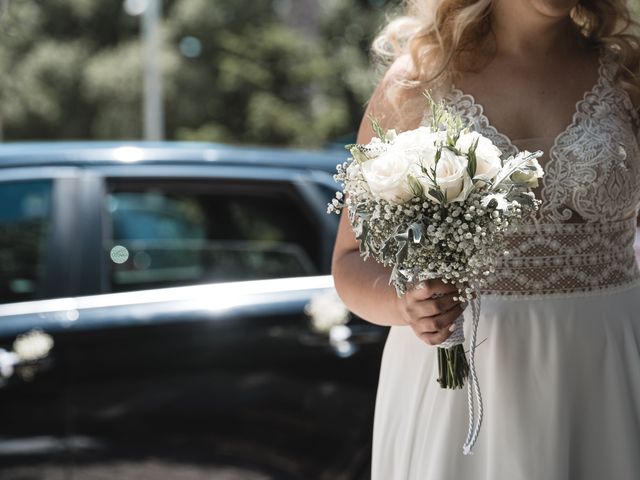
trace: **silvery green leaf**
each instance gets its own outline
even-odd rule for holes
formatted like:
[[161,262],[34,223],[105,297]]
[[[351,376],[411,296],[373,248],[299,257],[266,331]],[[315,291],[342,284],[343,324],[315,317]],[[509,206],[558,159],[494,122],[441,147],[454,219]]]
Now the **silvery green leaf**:
[[525,155],[518,154],[516,157],[509,157],[504,163],[503,169],[499,172],[494,181],[493,188],[494,190],[498,188],[504,183],[510,182],[510,178],[512,174],[530,160],[540,157],[543,153],[542,151],[538,151]]
[[413,223],[403,232],[395,234],[395,238],[398,244],[399,249],[396,255],[396,262],[399,264],[403,263],[406,259],[408,252],[409,246],[411,243],[418,244],[422,241],[423,235],[421,224]]
[[360,222],[353,226],[353,227],[356,239],[364,243],[366,240],[368,234],[368,230],[369,228],[367,223],[365,222]]
[[413,243],[421,243],[423,236],[423,232],[422,225],[418,223],[413,223],[408,227],[407,232],[408,236],[409,236]]
[[394,237],[390,237],[383,241],[381,246],[380,251],[384,257],[386,257],[391,256],[393,249],[394,245],[392,241]]
[[399,242],[399,248],[396,254],[396,264],[401,264],[406,260],[408,252],[408,242]]
[[527,207],[535,207],[535,197],[533,193],[526,191],[517,190],[513,190],[513,191],[506,195],[507,200],[511,201],[515,201],[522,206]]
[[366,162],[370,160],[370,158],[365,151],[362,145],[354,145],[350,148],[350,152],[356,162],[361,163],[362,163]]
[[484,197],[481,202],[481,205],[486,208],[489,207],[495,208],[499,210],[504,210],[508,208],[509,204],[504,194],[496,193],[498,194],[490,194]]

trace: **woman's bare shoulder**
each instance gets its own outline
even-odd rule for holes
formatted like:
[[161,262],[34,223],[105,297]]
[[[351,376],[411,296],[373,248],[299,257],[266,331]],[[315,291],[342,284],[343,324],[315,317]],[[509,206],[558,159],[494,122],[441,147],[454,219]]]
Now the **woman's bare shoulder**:
[[367,143],[373,135],[370,118],[375,118],[383,128],[404,131],[417,128],[423,120],[426,106],[426,100],[424,96],[425,87],[411,84],[407,80],[413,77],[413,62],[407,53],[401,56],[392,63],[374,91],[369,102],[363,119],[358,137],[358,143]]

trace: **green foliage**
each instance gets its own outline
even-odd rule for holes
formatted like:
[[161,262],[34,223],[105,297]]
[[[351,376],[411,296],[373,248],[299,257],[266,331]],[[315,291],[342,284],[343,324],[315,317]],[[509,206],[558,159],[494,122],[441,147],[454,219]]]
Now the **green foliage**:
[[[375,79],[369,65],[367,49],[383,18],[383,7],[398,0],[164,0],[162,34],[167,138],[173,139],[221,141],[235,143],[277,144],[315,146],[356,131]],[[0,79],[0,125],[5,139],[141,138],[142,84],[142,57],[138,20],[125,13],[121,1],[101,2],[90,0],[13,0],[0,23],[0,67],[5,74]],[[315,16],[307,13],[302,4],[315,8]],[[197,46],[189,52],[187,41]]]

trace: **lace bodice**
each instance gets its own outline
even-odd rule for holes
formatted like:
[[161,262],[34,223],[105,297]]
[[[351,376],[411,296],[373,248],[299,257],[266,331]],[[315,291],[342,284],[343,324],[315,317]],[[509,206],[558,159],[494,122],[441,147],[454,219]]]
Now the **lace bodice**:
[[[489,281],[484,293],[505,294],[561,294],[592,291],[626,285],[638,281],[639,275],[633,247],[640,196],[640,149],[638,141],[640,118],[634,108],[627,93],[615,80],[617,64],[611,53],[603,52],[600,57],[598,81],[576,105],[572,121],[555,139],[550,149],[544,156],[545,174],[539,194],[542,204],[536,218],[509,237],[508,255],[498,261],[495,275]],[[515,143],[491,125],[482,108],[473,97],[452,86],[443,97],[475,130],[488,137],[502,150],[504,157],[518,153]]]

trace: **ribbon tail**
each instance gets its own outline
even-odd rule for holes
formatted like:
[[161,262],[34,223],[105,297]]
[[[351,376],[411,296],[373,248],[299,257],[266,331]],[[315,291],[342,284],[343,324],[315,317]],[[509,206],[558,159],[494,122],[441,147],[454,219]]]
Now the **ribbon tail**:
[[[469,427],[467,437],[463,446],[463,454],[468,455],[473,453],[472,449],[476,441],[479,434],[483,418],[483,403],[475,365],[475,352],[477,345],[477,332],[480,314],[480,309],[481,305],[479,292],[476,288],[476,298],[471,301],[472,312],[473,316],[471,337],[470,341],[469,370],[470,382],[468,386]],[[477,420],[475,414],[475,409],[477,406]]]

